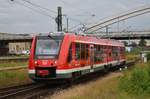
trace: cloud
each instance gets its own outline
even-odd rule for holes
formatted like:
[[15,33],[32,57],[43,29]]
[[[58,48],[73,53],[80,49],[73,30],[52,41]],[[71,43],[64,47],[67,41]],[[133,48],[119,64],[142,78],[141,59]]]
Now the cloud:
[[[91,23],[92,22],[97,22],[100,20],[109,16],[115,15],[122,12],[147,4],[150,4],[150,0],[27,0],[29,1],[36,4],[41,5],[41,6],[46,8],[57,12],[57,7],[61,5],[63,9],[63,13],[68,15],[70,17],[69,22],[69,27],[72,27],[80,23],[78,21]],[[37,11],[41,12],[45,14],[49,14],[51,16],[56,17],[57,13],[55,13],[51,11],[45,11],[43,12],[43,9],[38,8],[31,5],[21,0],[14,0],[14,3],[9,0],[0,0],[0,32],[4,32],[19,33],[43,32],[56,31],[56,25],[55,20],[49,17],[36,12],[17,3],[16,2],[16,1]],[[133,22],[126,22],[131,25],[136,26],[135,24],[139,24],[140,27],[140,24],[143,28],[149,24],[149,15],[150,17],[149,13],[147,16],[142,16],[133,20],[144,20],[140,22],[137,21]],[[66,21],[64,17],[63,21],[66,25]],[[93,17],[92,16],[93,14],[97,16]]]

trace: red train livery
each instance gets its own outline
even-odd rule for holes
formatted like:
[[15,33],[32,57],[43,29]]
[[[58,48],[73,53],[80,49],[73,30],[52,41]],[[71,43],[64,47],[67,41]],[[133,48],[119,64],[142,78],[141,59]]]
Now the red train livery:
[[51,80],[64,79],[77,78],[90,73],[98,71],[104,69],[109,69],[110,67],[119,66],[125,63],[125,49],[124,44],[118,41],[113,40],[109,39],[101,39],[94,37],[86,36],[82,35],[78,35],[70,33],[66,33],[66,34],[61,33],[59,34],[51,34],[43,36],[42,35],[36,36],[33,38],[32,44],[29,61],[29,65],[28,69],[30,78],[34,80],[40,80],[38,81],[45,80]]

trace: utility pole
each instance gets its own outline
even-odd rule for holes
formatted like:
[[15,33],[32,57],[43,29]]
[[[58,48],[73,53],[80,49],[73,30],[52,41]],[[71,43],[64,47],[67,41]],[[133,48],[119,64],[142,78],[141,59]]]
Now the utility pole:
[[57,27],[57,31],[60,32],[62,31],[62,8],[60,7],[58,7],[58,15],[56,19]]

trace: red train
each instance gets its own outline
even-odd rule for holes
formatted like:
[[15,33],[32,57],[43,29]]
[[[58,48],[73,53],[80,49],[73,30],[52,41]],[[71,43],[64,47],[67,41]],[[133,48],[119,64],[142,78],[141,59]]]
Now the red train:
[[121,64],[125,64],[125,49],[124,44],[118,41],[113,40],[109,39],[99,39],[99,38],[82,35],[78,35],[69,33],[64,34],[63,33],[59,33],[55,34],[51,34],[43,36],[37,36],[33,38],[32,44],[29,61],[29,68],[28,66],[30,79],[42,81],[45,80],[50,80],[48,81],[62,79],[64,80],[72,78],[77,78],[90,73],[98,71],[104,69],[108,69],[115,66],[120,66]]

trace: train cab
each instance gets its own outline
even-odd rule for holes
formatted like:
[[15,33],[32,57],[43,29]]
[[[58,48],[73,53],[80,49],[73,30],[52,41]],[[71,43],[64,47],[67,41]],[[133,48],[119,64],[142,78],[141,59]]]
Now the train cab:
[[61,46],[64,36],[63,34],[55,35],[50,34],[46,35],[43,35],[35,36],[33,39],[31,51],[29,61],[29,74],[32,79],[49,78],[56,78],[56,72],[57,64],[59,56],[59,54]]

